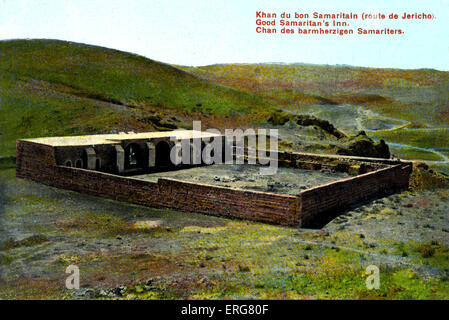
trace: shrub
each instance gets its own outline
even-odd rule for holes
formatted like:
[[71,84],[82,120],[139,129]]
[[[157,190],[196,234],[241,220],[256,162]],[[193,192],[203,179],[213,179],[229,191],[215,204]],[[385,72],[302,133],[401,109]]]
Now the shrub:
[[428,258],[432,257],[435,253],[435,250],[431,245],[427,244],[428,245],[423,245],[418,248],[418,252],[420,252],[423,258]]

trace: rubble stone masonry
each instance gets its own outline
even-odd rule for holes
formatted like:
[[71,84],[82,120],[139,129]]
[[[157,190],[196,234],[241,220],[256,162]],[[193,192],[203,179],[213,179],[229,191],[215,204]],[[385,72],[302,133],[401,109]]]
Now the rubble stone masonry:
[[[286,226],[313,227],[322,225],[331,217],[349,206],[408,187],[411,164],[397,162],[382,166],[376,170],[347,179],[334,182],[305,190],[295,196],[253,191],[202,184],[170,179],[159,179],[158,183],[91,170],[56,165],[54,147],[29,141],[18,140],[16,150],[16,178],[27,179],[55,187],[62,188],[117,200],[155,207],[164,207],[225,217],[243,219]],[[285,153],[281,156],[305,161],[306,156],[299,153]],[[326,156],[312,156],[313,161]]]

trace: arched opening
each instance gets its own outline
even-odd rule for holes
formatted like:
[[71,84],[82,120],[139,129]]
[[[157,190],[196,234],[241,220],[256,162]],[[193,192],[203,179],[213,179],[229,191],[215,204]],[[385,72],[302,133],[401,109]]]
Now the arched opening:
[[82,158],[83,168],[86,169],[87,169],[88,161],[88,156],[86,150],[84,150],[83,153]]
[[165,141],[161,141],[156,144],[156,166],[159,167],[166,167],[171,165],[170,154],[170,148],[169,144]]
[[139,145],[134,143],[130,143],[125,149],[125,169],[136,168],[142,168],[142,154],[141,149]]
[[79,160],[76,160],[75,167],[77,168],[81,168],[83,167],[83,163],[81,159],[77,159]]
[[72,162],[69,160],[65,162],[65,166],[70,167],[72,167]]

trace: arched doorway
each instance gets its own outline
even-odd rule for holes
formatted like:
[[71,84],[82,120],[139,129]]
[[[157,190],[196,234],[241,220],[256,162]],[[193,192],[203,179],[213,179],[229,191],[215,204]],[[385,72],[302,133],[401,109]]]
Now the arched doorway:
[[83,168],[86,169],[87,169],[88,165],[88,156],[86,150],[84,150],[83,153],[82,158]]
[[142,154],[141,149],[139,145],[135,143],[130,143],[125,149],[125,169],[138,168],[142,168]]
[[156,144],[156,166],[159,167],[166,167],[171,165],[170,154],[170,148],[169,144],[165,141],[161,141]]

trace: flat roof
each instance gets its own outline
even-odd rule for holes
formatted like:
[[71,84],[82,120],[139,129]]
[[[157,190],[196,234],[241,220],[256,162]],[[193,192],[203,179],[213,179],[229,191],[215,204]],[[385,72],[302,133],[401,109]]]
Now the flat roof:
[[90,135],[76,136],[54,137],[47,137],[28,139],[21,139],[24,141],[28,141],[53,146],[79,146],[105,144],[114,144],[126,140],[143,139],[166,138],[174,137],[180,140],[184,139],[207,138],[215,137],[221,135],[204,131],[184,130],[174,130],[170,131],[146,132],[142,133],[127,132],[129,133],[122,132],[118,134],[110,134]]

